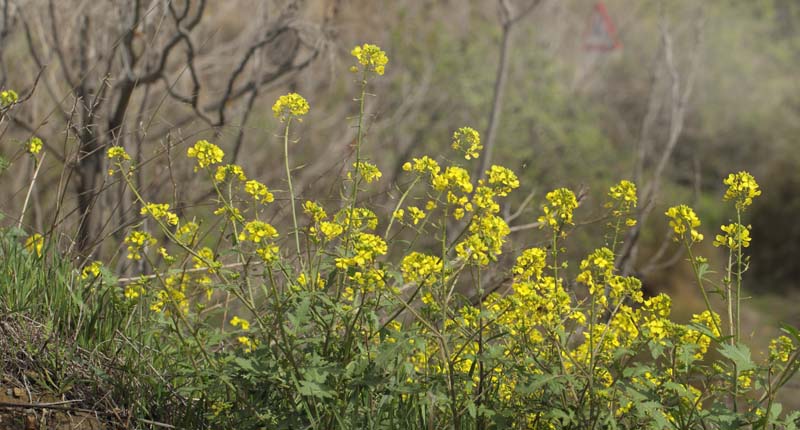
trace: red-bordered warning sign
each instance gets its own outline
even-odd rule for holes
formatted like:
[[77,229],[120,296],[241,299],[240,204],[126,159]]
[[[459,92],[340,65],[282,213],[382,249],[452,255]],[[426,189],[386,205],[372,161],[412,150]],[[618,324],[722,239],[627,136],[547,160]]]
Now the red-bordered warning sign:
[[605,5],[601,0],[595,4],[584,38],[584,47],[586,50],[599,51],[612,51],[622,46],[618,38],[616,28],[608,13]]

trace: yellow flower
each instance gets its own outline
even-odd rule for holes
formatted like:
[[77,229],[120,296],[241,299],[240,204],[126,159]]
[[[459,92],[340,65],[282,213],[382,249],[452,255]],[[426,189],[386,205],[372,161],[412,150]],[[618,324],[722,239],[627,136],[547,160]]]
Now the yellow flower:
[[202,247],[197,253],[198,255],[192,257],[194,264],[194,268],[199,269],[207,268],[209,273],[214,274],[221,267],[221,263],[215,260],[214,252],[211,248],[207,247]]
[[397,210],[393,212],[393,218],[399,221],[402,221],[405,213],[403,209],[397,209]]
[[327,240],[331,240],[339,236],[345,230],[340,224],[333,222],[324,221],[320,223],[320,230]]
[[247,320],[240,318],[237,316],[232,316],[234,317],[230,320],[230,324],[236,327],[236,326],[240,326],[242,330],[246,331],[250,329],[250,324]]
[[34,155],[38,154],[41,150],[43,146],[43,143],[41,139],[35,136],[26,142],[25,147],[26,151],[31,154]]
[[284,122],[291,118],[295,118],[301,121],[301,117],[308,113],[309,109],[309,105],[305,98],[296,93],[289,93],[289,94],[281,96],[278,99],[274,104],[272,108],[275,117]]
[[720,247],[725,246],[733,250],[750,247],[749,246],[751,240],[750,233],[750,227],[736,223],[721,226],[721,230],[725,233],[723,234],[717,235],[713,243],[714,247]]
[[327,214],[321,206],[315,202],[311,201],[306,201],[303,206],[303,209],[306,214],[313,219],[316,224],[322,221],[327,218]]
[[144,293],[144,289],[141,285],[137,284],[131,284],[125,288],[124,295],[127,299],[132,300],[137,298]]
[[176,236],[179,241],[185,244],[191,244],[196,238],[199,227],[199,225],[193,221],[189,221],[179,227],[176,232]]
[[385,67],[388,62],[388,58],[385,53],[378,46],[370,44],[362,44],[364,45],[354,47],[351,53],[358,61],[368,71],[374,72],[378,75],[383,75],[385,71]]
[[420,221],[424,219],[426,215],[425,212],[418,208],[414,206],[410,206],[412,207],[408,207],[408,211],[414,225],[417,225]]
[[459,190],[464,193],[471,193],[473,189],[469,173],[463,168],[456,166],[448,166],[443,174],[432,173],[431,183],[434,189],[438,191],[442,191],[450,189]]
[[81,279],[85,280],[91,277],[97,277],[101,274],[102,262],[98,261],[94,261],[83,268],[81,272]]
[[25,244],[25,248],[30,252],[35,252],[39,258],[41,257],[44,243],[44,239],[42,235],[37,233],[32,234],[34,235],[29,236],[26,240]]
[[107,157],[112,160],[118,161],[120,162],[124,160],[129,160],[131,159],[123,147],[119,146],[113,146],[108,149],[107,153]]
[[789,337],[782,335],[777,338],[770,341],[769,349],[770,353],[770,359],[774,361],[779,361],[783,363],[788,362],[790,355],[794,350],[793,342]]
[[483,147],[481,143],[479,132],[470,127],[462,127],[453,133],[453,138],[452,149],[463,152],[466,160],[474,159],[478,158]]
[[216,172],[214,176],[214,180],[219,183],[225,181],[229,174],[232,177],[238,178],[238,180],[243,182],[247,180],[247,179],[241,166],[232,164],[228,164],[230,165],[218,166]]
[[412,162],[407,162],[403,164],[403,171],[414,171],[418,173],[429,173],[434,176],[440,172],[440,167],[438,163],[434,160],[427,156],[423,156],[422,158],[416,158],[412,159]]
[[157,242],[153,236],[145,232],[134,230],[129,233],[124,239],[124,243],[128,245],[128,253],[127,258],[133,260],[141,260],[141,252],[145,247],[155,245]]
[[684,240],[687,231],[690,233],[689,238],[692,243],[702,241],[704,236],[695,229],[702,224],[694,211],[688,205],[680,205],[669,208],[665,214],[670,218],[669,224],[675,234],[675,241],[679,241]]
[[735,174],[732,173],[722,182],[729,187],[724,196],[724,201],[735,200],[737,210],[743,210],[752,204],[752,199],[760,195],[761,193],[759,186],[752,175],[744,170]]
[[523,251],[517,258],[513,271],[515,280],[520,280],[537,279],[541,278],[543,271],[547,264],[547,251],[541,248],[531,248]]
[[0,107],[5,108],[17,102],[19,97],[17,93],[13,90],[5,90],[0,93]]
[[386,254],[388,248],[386,243],[383,239],[376,235],[364,232],[355,234],[353,246],[353,255],[350,257],[340,257],[335,260],[337,268],[344,269],[351,267],[364,267],[373,262],[377,256]]
[[[383,173],[373,164],[366,162],[358,162],[353,164],[353,166],[355,169],[367,183],[370,183],[381,178]],[[352,179],[351,175],[348,172],[348,179]]]
[[261,221],[251,221],[246,224],[243,231],[239,235],[238,240],[243,241],[249,240],[254,243],[260,243],[264,240],[274,238],[278,236],[277,230],[269,224]]
[[438,277],[442,270],[442,262],[440,258],[416,252],[412,252],[403,258],[401,265],[401,271],[405,282],[421,284],[425,283],[429,285],[433,284],[437,281]]
[[573,210],[578,207],[578,202],[575,195],[571,190],[564,188],[560,188],[550,192],[546,195],[546,199],[549,203],[542,206],[544,214],[537,219],[541,223],[543,228],[546,225],[559,232],[563,226],[573,224]]
[[520,183],[514,172],[502,166],[492,165],[488,173],[488,182],[490,186],[492,186],[493,191],[499,196],[507,196],[509,192],[519,187]]
[[187,150],[187,154],[189,158],[197,158],[197,165],[194,169],[195,172],[200,168],[205,168],[211,165],[220,163],[225,153],[217,146],[205,140],[200,140],[195,143],[195,145]]
[[168,204],[162,204],[148,203],[140,209],[140,215],[151,215],[154,219],[159,220],[163,220],[167,223],[173,225],[178,225],[178,219],[177,215],[169,211],[170,205]]
[[377,229],[378,219],[374,212],[366,208],[355,208],[351,211],[349,207],[338,212],[334,217],[336,222],[342,226],[357,230],[365,227],[372,230]]
[[245,183],[244,190],[256,200],[260,201],[262,203],[268,203],[274,201],[274,196],[268,189],[265,185],[256,180],[250,180]]
[[239,336],[238,338],[237,336],[237,340],[243,347],[244,345],[244,351],[245,353],[249,353],[253,351],[258,344],[258,342],[257,341],[246,336]]

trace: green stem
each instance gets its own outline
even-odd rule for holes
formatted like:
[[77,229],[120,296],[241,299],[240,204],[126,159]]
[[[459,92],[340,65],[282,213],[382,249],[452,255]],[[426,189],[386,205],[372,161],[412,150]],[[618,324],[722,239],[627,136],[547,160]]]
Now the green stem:
[[288,118],[284,132],[284,153],[286,174],[291,204],[291,209],[297,256],[301,266],[301,269],[304,270],[304,265],[301,251],[299,235],[299,231],[296,213],[295,200],[293,189],[289,159],[288,145],[289,143],[289,131],[292,118]]
[[722,334],[721,328],[713,316],[713,310],[711,306],[710,301],[703,285],[703,282],[699,272],[697,266],[695,259],[691,250],[691,246],[684,240],[684,245],[687,250],[692,268],[697,282],[703,298],[706,308],[711,314],[711,319],[718,333]]

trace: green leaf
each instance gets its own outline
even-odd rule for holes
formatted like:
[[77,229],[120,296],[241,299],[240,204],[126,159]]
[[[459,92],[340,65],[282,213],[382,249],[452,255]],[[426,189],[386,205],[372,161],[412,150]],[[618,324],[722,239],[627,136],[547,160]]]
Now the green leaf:
[[751,354],[749,349],[746,345],[740,344],[731,345],[729,344],[722,344],[718,350],[720,354],[732,361],[736,366],[736,367],[739,372],[753,369],[756,367],[751,358]]

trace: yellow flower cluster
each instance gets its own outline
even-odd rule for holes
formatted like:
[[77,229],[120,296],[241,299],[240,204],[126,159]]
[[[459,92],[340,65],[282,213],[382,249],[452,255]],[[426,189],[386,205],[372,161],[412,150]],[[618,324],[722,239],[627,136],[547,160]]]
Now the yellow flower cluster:
[[17,93],[13,90],[4,90],[0,92],[0,107],[5,108],[17,102],[19,98]]
[[488,183],[492,188],[494,192],[497,196],[505,197],[513,190],[519,187],[520,183],[515,173],[509,169],[501,166],[492,165],[487,173]]
[[404,281],[408,283],[413,283],[421,285],[426,284],[430,285],[436,283],[438,278],[442,270],[442,260],[438,257],[416,252],[412,252],[403,258],[401,265],[401,271]]
[[221,162],[224,156],[224,152],[217,146],[205,140],[198,140],[192,147],[187,150],[187,154],[189,158],[197,158],[197,166],[195,166],[194,171],[196,171],[200,168],[205,168],[214,164],[217,164]]
[[103,265],[101,261],[94,261],[87,265],[82,269],[81,274],[81,279],[85,280],[91,278],[95,278],[100,276]]
[[250,324],[247,320],[240,318],[237,316],[233,316],[231,320],[230,319],[230,324],[235,327],[241,327],[241,329],[245,331],[249,330],[250,326]]
[[[606,204],[606,208],[613,208],[611,213],[612,217],[621,218],[631,213],[633,209],[637,207],[638,201],[636,185],[632,182],[627,180],[621,180],[618,184],[611,187],[608,194],[612,201]],[[625,219],[625,224],[630,227],[636,225],[636,220],[632,218]]]
[[[334,239],[340,235],[344,232],[344,228],[340,223],[325,221],[319,222],[319,231],[324,235],[325,239],[329,241]],[[317,237],[317,227],[311,227],[310,232],[313,237]]]
[[[373,72],[379,75],[383,75],[385,71],[385,67],[388,62],[388,58],[385,53],[378,46],[371,44],[364,44],[361,46],[357,46],[352,49],[351,54],[357,59],[359,64],[365,67],[365,71]],[[353,71],[357,71],[357,69],[353,69]]]
[[256,253],[266,262],[271,262],[275,260],[278,255],[278,247],[270,240],[278,237],[278,232],[273,226],[265,222],[255,220],[245,224],[243,231],[239,233],[238,240],[243,242],[248,241],[256,244]]
[[177,215],[169,211],[170,207],[170,204],[165,204],[147,203],[141,208],[140,213],[142,215],[148,215],[152,216],[155,220],[162,220],[168,224],[173,225],[178,225],[178,219]]
[[731,173],[723,182],[728,187],[723,198],[725,201],[734,200],[736,205],[737,210],[742,210],[751,205],[753,199],[761,194],[759,186],[752,175],[747,172],[744,171],[736,173]]
[[351,210],[350,208],[346,208],[340,211],[335,215],[334,220],[341,226],[355,230],[367,228],[371,230],[376,230],[378,223],[378,219],[374,212],[366,208],[357,207]]
[[239,181],[243,182],[247,180],[246,176],[241,166],[232,164],[228,164],[230,165],[218,166],[214,176],[214,180],[219,183],[223,182],[229,177],[237,178]]
[[[382,176],[382,172],[373,164],[366,162],[361,161],[353,164],[353,166],[358,173],[367,183],[371,183],[376,180],[380,179]],[[348,173],[348,179],[352,179],[351,175]]]
[[128,245],[127,249],[128,251],[127,258],[131,260],[141,260],[141,252],[145,247],[155,245],[157,242],[153,236],[146,232],[136,230],[132,230],[124,239],[124,243]]
[[736,223],[721,226],[721,229],[724,234],[717,234],[713,244],[716,247],[727,247],[732,250],[736,250],[749,247],[751,239],[750,234],[750,226],[746,226]]
[[248,180],[245,184],[244,189],[246,193],[252,196],[254,200],[258,201],[261,203],[269,203],[274,201],[274,197],[272,193],[268,190],[267,186],[260,182],[256,180]]
[[280,119],[282,123],[293,118],[302,121],[301,117],[307,114],[309,110],[309,105],[305,98],[296,93],[290,93],[279,97],[272,107],[273,112],[275,117]]
[[199,229],[199,225],[193,221],[189,221],[179,227],[176,232],[176,237],[181,243],[186,244],[192,244],[196,239],[197,233]]
[[[316,280],[313,284],[319,289],[325,289],[326,281],[322,277],[321,273],[317,273]],[[298,285],[304,288],[308,286],[308,280],[305,273],[301,273],[298,277],[296,281]]]
[[35,252],[38,257],[41,257],[43,249],[44,243],[44,239],[42,235],[37,233],[35,233],[28,237],[25,242],[25,248],[30,252]]
[[789,361],[790,355],[795,349],[793,342],[790,338],[784,335],[778,336],[778,338],[771,340],[769,347],[770,356],[770,360],[785,363]]
[[439,164],[434,160],[427,156],[424,156],[420,158],[416,158],[412,159],[412,162],[408,162],[404,163],[402,167],[404,171],[412,171],[416,172],[420,174],[428,173],[431,175],[436,175],[441,171]]
[[35,136],[29,139],[25,144],[25,150],[30,154],[35,155],[39,153],[43,147],[43,143],[41,139]]
[[459,190],[464,193],[471,193],[473,189],[469,174],[466,169],[458,166],[448,166],[442,174],[433,174],[431,182],[434,189],[438,191],[453,190]]
[[669,224],[675,235],[674,241],[681,241],[686,239],[686,233],[689,232],[689,237],[690,243],[700,242],[705,237],[695,229],[701,225],[700,221],[693,209],[686,205],[679,205],[669,208],[665,213],[670,219]]
[[353,251],[354,255],[350,257],[339,257],[335,260],[337,268],[346,270],[351,267],[365,267],[374,261],[375,257],[386,254],[388,248],[386,242],[378,236],[370,233],[359,232],[354,235],[353,242]]
[[525,250],[517,257],[516,262],[512,270],[515,281],[536,280],[540,279],[547,264],[546,260],[547,256],[546,250],[539,248],[530,248]]
[[452,149],[463,152],[466,160],[476,159],[478,158],[483,147],[479,133],[474,129],[470,127],[462,127],[455,131],[453,135]]
[[111,146],[107,151],[107,157],[111,160],[120,162],[122,161],[131,160],[130,156],[127,153],[123,147],[119,146]]
[[564,226],[573,224],[573,212],[578,206],[578,202],[574,193],[570,190],[566,188],[559,188],[548,193],[545,198],[549,203],[542,206],[544,214],[537,219],[543,225],[540,227],[548,226],[555,231],[561,231]]
[[179,274],[166,277],[164,284],[164,288],[156,293],[153,301],[150,306],[150,310],[154,312],[163,312],[169,316],[171,310],[175,310],[181,315],[187,315],[189,308],[189,301],[186,294],[188,278],[185,274]]
[[304,211],[315,223],[319,223],[327,218],[327,214],[325,210],[320,205],[315,202],[311,201],[306,201],[303,206]]
[[415,206],[409,206],[408,209],[409,215],[411,219],[413,224],[416,225],[422,220],[424,219],[426,215],[424,211]]
[[222,265],[220,262],[215,259],[215,253],[211,248],[207,247],[203,247],[197,251],[197,255],[192,257],[194,264],[194,268],[199,269],[208,269],[208,273],[215,274]]

